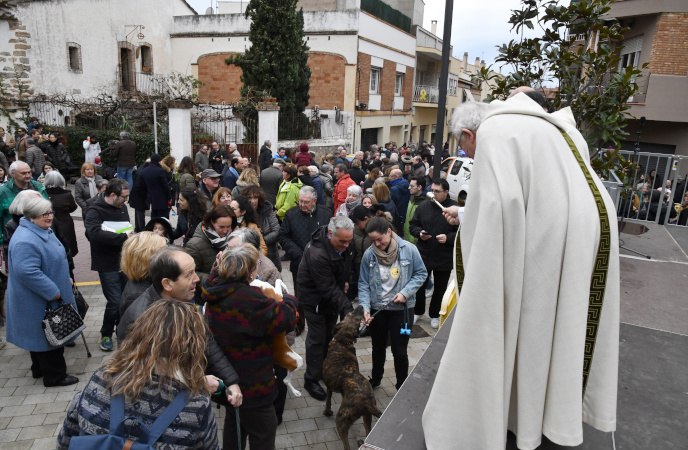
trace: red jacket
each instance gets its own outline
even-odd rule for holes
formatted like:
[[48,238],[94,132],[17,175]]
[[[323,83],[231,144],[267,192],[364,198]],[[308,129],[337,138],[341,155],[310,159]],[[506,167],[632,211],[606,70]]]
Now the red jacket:
[[310,153],[308,151],[302,152],[304,151],[300,151],[294,158],[294,162],[296,163],[297,167],[305,166],[309,166],[312,158],[311,157]]
[[347,192],[348,187],[356,184],[347,173],[339,179],[335,185],[333,197],[334,201],[334,210],[335,214],[339,207],[346,202]]

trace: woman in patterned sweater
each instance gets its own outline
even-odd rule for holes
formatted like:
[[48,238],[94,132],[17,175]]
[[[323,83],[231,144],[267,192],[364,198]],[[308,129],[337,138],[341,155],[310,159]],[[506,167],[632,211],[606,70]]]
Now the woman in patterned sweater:
[[187,390],[189,401],[155,444],[155,448],[176,449],[200,449],[219,450],[215,416],[206,386],[205,371],[206,324],[204,319],[192,303],[162,299],[155,302],[133,325],[128,336],[114,356],[95,372],[82,392],[76,394],[68,410],[67,415],[57,441],[57,450],[68,450],[71,439],[81,435],[102,435],[110,433],[110,404],[113,397],[121,393],[125,399],[124,437],[137,442],[141,428],[136,418],[141,419],[147,428],[151,425],[180,392]]
[[[297,302],[292,296],[285,295],[282,303],[267,297],[258,288],[248,285],[257,275],[259,252],[247,243],[224,252],[203,285],[203,298],[206,302],[206,314],[210,328],[218,344],[239,375],[240,379],[239,385],[243,394],[243,401],[241,409],[241,436],[244,443],[248,435],[250,449],[274,449],[277,424],[277,419],[273,403],[277,394],[273,369],[274,361],[272,350],[273,336],[292,328],[297,320]],[[225,449],[236,449],[238,443],[234,408],[228,407],[224,425],[223,440]]]

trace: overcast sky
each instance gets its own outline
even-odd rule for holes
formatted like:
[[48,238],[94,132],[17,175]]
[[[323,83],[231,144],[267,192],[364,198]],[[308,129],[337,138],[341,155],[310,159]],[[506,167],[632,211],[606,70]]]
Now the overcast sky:
[[[512,9],[520,8],[521,0],[454,0],[452,35],[452,41],[455,57],[462,58],[465,51],[469,53],[469,62],[474,62],[476,57],[484,59],[488,65],[493,63],[497,55],[496,46],[505,43],[518,36],[509,32],[511,27],[508,22]],[[437,36],[443,37],[444,15],[446,0],[425,0],[424,28],[431,30],[431,20],[438,20]],[[187,0],[190,5],[196,9],[199,14],[203,14],[209,6],[217,4],[215,0]],[[568,0],[563,0],[561,4],[568,4]]]

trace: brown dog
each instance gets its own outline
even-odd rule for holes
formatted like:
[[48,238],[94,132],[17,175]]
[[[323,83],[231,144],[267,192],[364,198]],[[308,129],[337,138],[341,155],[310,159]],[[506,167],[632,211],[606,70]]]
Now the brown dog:
[[355,311],[348,314],[343,321],[336,325],[334,329],[334,336],[328,347],[328,352],[323,364],[323,378],[327,388],[326,407],[323,414],[330,417],[333,413],[331,407],[331,400],[332,392],[342,393],[342,402],[336,417],[336,423],[337,431],[345,450],[350,450],[348,439],[348,431],[353,422],[362,416],[364,424],[366,435],[370,432],[372,423],[372,416],[381,417],[381,412],[377,406],[372,387],[369,381],[360,372],[354,344],[358,336],[364,312],[362,307],[358,306]]

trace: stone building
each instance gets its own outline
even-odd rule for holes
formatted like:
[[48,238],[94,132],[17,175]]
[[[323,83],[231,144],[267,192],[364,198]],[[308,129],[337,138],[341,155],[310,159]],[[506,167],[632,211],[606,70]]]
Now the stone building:
[[7,95],[16,96],[22,93],[26,95],[41,94],[49,95],[56,94],[80,96],[86,98],[102,94],[117,95],[123,91],[138,89],[150,89],[155,83],[151,80],[157,75],[168,75],[172,68],[171,33],[174,16],[196,14],[184,0],[148,0],[144,2],[132,0],[97,2],[85,0],[42,1],[20,0],[7,0],[0,3],[0,72]]

